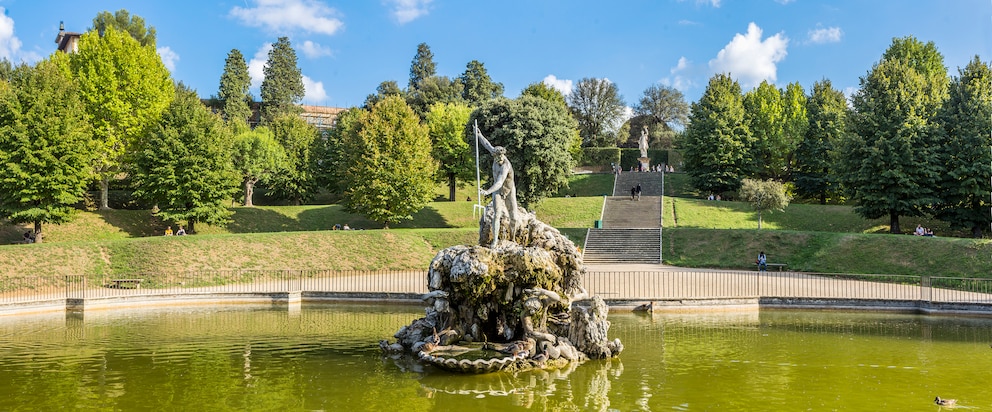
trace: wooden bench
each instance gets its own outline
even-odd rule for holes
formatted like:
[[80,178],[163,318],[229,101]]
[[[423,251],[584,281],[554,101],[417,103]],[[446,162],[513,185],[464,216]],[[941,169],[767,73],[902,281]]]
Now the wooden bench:
[[144,279],[133,278],[131,279],[112,279],[108,281],[107,287],[112,288],[116,288],[121,289],[125,288],[132,289],[140,289],[140,285]]
[[[766,263],[766,267],[769,268],[776,268],[779,270],[777,271],[782,271],[788,267],[788,264],[784,263]],[[755,263],[756,267],[757,266],[759,264]]]

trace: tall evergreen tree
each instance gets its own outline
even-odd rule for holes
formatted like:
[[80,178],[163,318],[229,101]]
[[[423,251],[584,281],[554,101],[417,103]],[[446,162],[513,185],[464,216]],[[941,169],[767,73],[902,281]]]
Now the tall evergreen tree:
[[[85,197],[86,186],[91,177],[94,148],[91,132],[78,91],[78,86],[69,73],[65,54],[55,54],[48,60],[41,61],[35,67],[21,66],[12,72],[10,81],[0,81],[0,216],[14,223],[33,223],[35,232],[40,235],[43,223],[58,224],[67,222],[73,217],[74,205]],[[42,236],[36,235],[36,242],[42,242]]]
[[853,98],[854,115],[850,117],[851,131],[841,146],[841,167],[839,171],[846,193],[858,204],[854,211],[869,220],[889,216],[891,233],[901,233],[899,216],[924,216],[938,200],[938,180],[939,166],[936,161],[936,129],[935,116],[948,94],[948,79],[942,56],[932,42],[924,44],[912,37],[895,39],[880,60],[861,81],[861,88]]
[[817,198],[821,204],[826,204],[827,198],[838,195],[839,188],[833,175],[835,162],[833,155],[837,143],[844,134],[848,109],[846,99],[843,92],[833,88],[830,81],[825,79],[814,84],[812,94],[807,102],[808,126],[804,138],[797,148],[793,177],[798,195],[807,198]]
[[486,102],[472,113],[466,132],[467,139],[475,139],[471,126],[476,120],[481,131],[493,145],[505,147],[516,178],[515,184],[519,204],[526,208],[555,193],[558,189],[567,187],[574,162],[570,149],[574,140],[577,124],[566,107],[541,98],[525,95],[513,100],[502,98]]
[[433,54],[429,46],[425,43],[420,43],[417,48],[417,51],[411,63],[408,91],[412,93],[413,91],[419,89],[421,81],[436,76],[436,67],[433,58]]
[[222,103],[222,108],[225,118],[228,122],[238,122],[246,124],[252,115],[250,105],[252,99],[249,91],[251,81],[247,64],[243,55],[238,49],[232,49],[228,54],[220,81],[218,97]]
[[942,202],[935,215],[940,219],[949,222],[952,226],[969,229],[974,237],[981,238],[984,228],[988,228],[992,222],[989,184],[992,180],[992,152],[992,87],[992,67],[975,56],[964,69],[959,69],[959,75],[952,80],[950,87],[950,96],[939,114],[939,122],[942,127],[942,140],[937,159],[941,169],[940,194]]
[[727,74],[717,74],[710,79],[704,94],[699,101],[692,104],[689,126],[686,128],[682,147],[686,171],[690,176],[695,187],[703,192],[718,193],[737,190],[749,169],[747,151],[752,136],[745,121],[745,113],[740,85]]
[[237,191],[238,177],[232,166],[229,143],[231,138],[219,115],[214,114],[202,104],[195,91],[180,83],[175,86],[176,95],[155,131],[144,141],[136,155],[135,196],[159,207],[159,217],[167,221],[186,222],[188,232],[195,233],[197,223],[225,225],[232,213],[228,206]]
[[107,194],[110,180],[117,177],[127,166],[125,155],[137,141],[156,125],[175,94],[172,80],[153,45],[142,45],[128,34],[109,24],[101,37],[95,30],[81,35],[78,53],[72,54],[70,60],[72,72],[78,80],[88,119],[94,130],[94,135],[101,145],[98,151],[95,169],[100,181],[101,194],[99,204],[100,209],[109,209]]
[[486,69],[483,63],[476,60],[472,60],[467,64],[465,72],[458,79],[463,86],[462,93],[462,98],[472,106],[477,106],[483,102],[503,95],[504,88],[502,83],[493,82]]
[[268,59],[263,69],[264,77],[260,88],[263,116],[263,122],[270,122],[285,114],[296,114],[300,111],[296,105],[305,96],[305,91],[301,71],[297,64],[297,56],[295,51],[292,47],[288,38],[284,36],[279,38],[268,54]]
[[388,96],[369,109],[360,111],[356,122],[349,122],[347,134],[343,135],[342,172],[346,210],[361,214],[376,222],[380,222],[386,227],[412,218],[412,214],[422,209],[433,198],[434,178],[437,165],[430,155],[431,147],[427,129],[409,106],[400,97]]

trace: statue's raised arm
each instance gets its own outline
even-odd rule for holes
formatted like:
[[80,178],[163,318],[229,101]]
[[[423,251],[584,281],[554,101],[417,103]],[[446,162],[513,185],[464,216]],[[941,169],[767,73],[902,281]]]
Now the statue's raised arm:
[[481,132],[476,123],[474,126],[474,132],[478,142],[482,145],[482,147],[492,154],[495,154],[495,148],[491,144],[484,136]]

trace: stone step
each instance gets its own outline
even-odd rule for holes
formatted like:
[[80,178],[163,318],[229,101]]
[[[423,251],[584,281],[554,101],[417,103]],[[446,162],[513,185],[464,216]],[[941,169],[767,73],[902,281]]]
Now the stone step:
[[591,229],[587,235],[583,258],[584,262],[588,264],[613,263],[660,263],[660,239],[661,233],[660,229]]

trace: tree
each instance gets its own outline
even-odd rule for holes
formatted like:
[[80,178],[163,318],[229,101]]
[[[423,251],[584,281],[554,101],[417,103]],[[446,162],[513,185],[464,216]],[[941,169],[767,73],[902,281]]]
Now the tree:
[[703,192],[718,193],[736,190],[749,169],[747,149],[751,140],[751,134],[745,121],[745,112],[740,85],[727,74],[717,74],[710,79],[704,94],[699,101],[692,104],[689,126],[686,128],[682,148],[686,171],[690,176],[695,187]]
[[521,96],[527,95],[540,98],[563,106],[568,107],[564,95],[558,90],[542,82],[537,82],[529,85],[521,92]]
[[81,35],[78,53],[72,54],[70,60],[72,71],[79,84],[81,96],[86,106],[87,120],[93,127],[94,136],[100,143],[95,164],[95,171],[100,180],[100,209],[109,209],[107,194],[110,180],[118,175],[126,164],[124,156],[137,140],[155,126],[174,96],[173,83],[168,72],[153,45],[142,45],[128,34],[108,25],[101,37],[95,30]]
[[762,226],[762,213],[774,210],[782,211],[789,205],[789,199],[785,192],[784,184],[771,180],[764,181],[752,179],[743,179],[739,192],[741,199],[749,203],[754,210],[758,213],[758,229],[760,230]]
[[305,95],[301,71],[297,64],[297,56],[295,51],[292,47],[288,38],[284,36],[279,38],[268,54],[268,58],[263,70],[264,78],[260,87],[263,115],[263,122],[270,122],[279,117],[286,114],[297,114],[299,110],[296,105]]
[[644,95],[634,109],[635,114],[650,116],[651,120],[656,124],[663,124],[671,129],[684,127],[688,121],[689,107],[681,91],[668,86],[656,85],[652,85],[644,91]]
[[607,79],[583,78],[575,86],[567,100],[573,114],[578,122],[584,145],[588,147],[607,147],[615,145],[615,133],[623,121],[624,112],[626,107],[616,85]]
[[763,80],[759,86],[744,95],[745,120],[752,135],[752,140],[749,149],[749,156],[751,169],[748,174],[753,174],[763,178],[781,177],[784,173],[786,168],[783,153],[786,147],[783,128],[784,127],[782,94],[774,85]]
[[935,216],[957,227],[970,229],[973,237],[980,238],[984,228],[989,227],[992,222],[990,215],[989,184],[992,179],[992,172],[989,167],[992,163],[992,135],[992,67],[975,56],[951,83],[949,97],[940,112],[939,119],[943,138],[938,151],[938,163],[941,167],[940,197],[941,203]]
[[818,198],[821,204],[825,204],[828,197],[835,195],[840,190],[833,175],[833,166],[835,162],[833,155],[837,142],[843,137],[848,109],[845,96],[842,92],[833,88],[830,81],[825,79],[814,84],[811,96],[807,101],[808,127],[804,137],[796,149],[795,160],[795,167],[793,175],[796,191],[801,196],[807,198]]
[[434,103],[428,112],[425,123],[432,142],[432,155],[439,163],[438,174],[439,180],[447,183],[449,188],[449,201],[455,201],[455,193],[458,178],[465,180],[473,179],[475,171],[471,147],[466,141],[464,133],[472,110],[468,105],[453,103]]
[[272,132],[264,125],[251,130],[245,131],[234,137],[232,148],[232,160],[234,168],[240,175],[244,194],[244,206],[253,208],[253,190],[256,183],[267,180],[282,167],[285,155],[283,149],[275,139]]
[[783,93],[783,138],[785,150],[784,162],[786,167],[785,175],[781,176],[783,179],[791,175],[795,162],[795,150],[803,139],[809,126],[807,103],[808,98],[802,86],[798,82],[794,82],[787,85]]
[[429,46],[425,43],[420,43],[417,48],[417,52],[411,63],[410,74],[408,89],[411,92],[419,88],[420,81],[436,76],[436,69],[432,53]]
[[119,31],[126,32],[143,46],[150,46],[154,47],[156,44],[156,32],[155,28],[150,26],[146,28],[144,19],[136,15],[132,15],[125,9],[121,9],[112,14],[107,11],[100,12],[93,20],[93,28],[90,30],[94,30],[102,35],[106,31],[107,27],[113,27]]
[[502,96],[504,89],[502,83],[494,83],[488,74],[483,63],[476,60],[472,60],[467,64],[465,72],[458,79],[459,83],[463,84],[462,97],[470,106],[477,106],[483,102],[494,98]]
[[937,201],[939,167],[936,163],[935,116],[948,94],[948,80],[942,57],[932,42],[924,44],[912,37],[895,39],[880,61],[861,80],[861,87],[852,100],[855,114],[850,117],[851,131],[842,142],[840,175],[846,193],[858,204],[854,210],[864,218],[872,219],[889,216],[891,233],[900,233],[899,216],[924,216]]
[[462,84],[457,80],[452,80],[445,76],[434,76],[423,79],[419,82],[417,88],[411,90],[407,95],[407,104],[423,119],[426,115],[431,105],[438,103],[455,103],[462,102]]
[[86,186],[91,177],[94,147],[91,132],[78,91],[78,86],[69,73],[65,55],[55,54],[50,59],[39,62],[36,67],[20,66],[12,72],[10,81],[0,81],[0,181],[0,216],[14,223],[33,223],[37,243],[42,241],[41,232],[43,223],[58,224],[70,221],[74,213],[74,206],[85,197]]
[[346,210],[363,215],[374,221],[382,223],[384,227],[412,218],[412,214],[422,209],[433,199],[434,180],[437,164],[430,156],[431,146],[427,129],[409,106],[400,97],[388,96],[368,109],[357,109],[356,117],[348,121],[346,133],[342,135],[341,172]]
[[319,143],[318,138],[319,132],[315,127],[307,123],[297,115],[285,114],[268,123],[276,140],[286,154],[280,170],[269,181],[267,185],[270,196],[291,201],[295,205],[300,205],[312,198],[317,191],[317,176],[316,165]]
[[389,81],[383,81],[376,89],[376,93],[368,95],[363,105],[364,108],[369,108],[387,96],[399,96],[406,99],[406,92],[400,89],[396,81],[391,80]]
[[218,96],[222,103],[222,110],[227,121],[247,124],[248,120],[252,115],[250,104],[252,100],[249,90],[251,81],[246,62],[241,52],[236,49],[231,49],[225,61],[225,66],[220,81]]
[[[540,98],[526,95],[513,100],[502,98],[488,101],[474,111],[469,121],[470,126],[477,120],[480,129],[493,145],[505,147],[516,177],[515,184],[519,203],[526,208],[555,193],[558,189],[567,187],[574,163],[573,157],[569,152],[577,125],[565,107]],[[465,135],[470,139],[474,139],[472,128],[468,126]]]
[[158,126],[141,146],[137,154],[137,171],[134,176],[135,196],[157,206],[162,219],[168,221],[186,221],[188,232],[195,233],[197,223],[225,225],[232,213],[227,206],[237,191],[238,177],[232,166],[229,147],[230,135],[220,116],[213,113],[201,103],[195,91],[178,82],[175,88],[175,97]]

